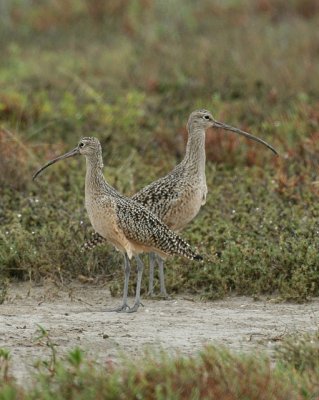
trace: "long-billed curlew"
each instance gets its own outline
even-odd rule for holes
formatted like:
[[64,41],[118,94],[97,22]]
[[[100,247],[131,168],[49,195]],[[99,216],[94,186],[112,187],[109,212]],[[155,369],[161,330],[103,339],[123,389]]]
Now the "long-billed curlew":
[[[205,148],[205,132],[209,127],[219,128],[237,133],[257,142],[261,143],[270,149],[273,153],[277,154],[276,150],[266,142],[246,132],[215,120],[210,112],[206,110],[197,110],[191,113],[187,124],[188,138],[185,157],[169,174],[153,182],[137,193],[131,198],[147,207],[175,232],[181,231],[198,213],[201,207],[206,201],[207,189],[205,171],[205,163],[206,159]],[[160,286],[160,294],[165,297],[167,296],[164,279],[164,268],[162,259],[151,253],[150,263],[149,293],[153,295],[154,264],[156,259],[159,266]],[[104,241],[102,237],[95,233],[93,239],[86,242],[83,247],[89,249],[94,247]]]
[[[57,161],[78,155],[86,156],[85,204],[91,224],[96,232],[116,247],[124,256],[125,281],[124,285],[123,302],[119,307],[111,311],[122,311],[133,312],[137,310],[140,304],[140,292],[142,275],[144,266],[138,254],[153,252],[164,258],[169,255],[180,255],[192,260],[202,260],[201,256],[197,255],[185,241],[172,231],[145,207],[133,200],[120,194],[106,182],[103,173],[103,165],[101,145],[97,138],[86,137],[81,139],[77,147],[69,152],[50,161],[41,168],[32,176],[34,180],[40,172]],[[130,260],[132,256],[136,257],[138,270],[135,303],[131,309],[127,303],[128,286],[130,271]]]

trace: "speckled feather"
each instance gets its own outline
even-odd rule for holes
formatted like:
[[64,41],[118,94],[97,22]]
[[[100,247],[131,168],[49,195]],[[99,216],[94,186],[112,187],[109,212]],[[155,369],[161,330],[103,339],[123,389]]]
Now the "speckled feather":
[[189,244],[179,236],[172,231],[146,208],[135,202],[129,199],[131,201],[123,201],[117,202],[117,213],[119,226],[122,230],[127,238],[133,240],[133,241],[159,250],[165,254],[170,255],[178,254],[190,259],[199,260],[203,258],[193,252]]
[[[212,124],[202,119],[206,115],[212,116],[207,110],[197,110],[191,114],[187,125],[189,134],[188,143],[185,156],[181,163],[176,166],[169,174],[153,182],[135,194],[132,199],[146,207],[170,228],[175,231],[181,230],[196,216],[206,199],[207,190],[205,172],[205,129]],[[98,241],[95,237],[96,244],[104,243],[101,236]],[[93,248],[94,244],[89,241],[87,243],[89,249]]]
[[[87,168],[85,190],[85,202],[89,217],[96,232],[116,246],[119,250],[128,252],[129,257],[133,254],[144,251],[154,251],[164,255],[180,255],[190,259],[201,259],[191,248],[186,242],[172,231],[145,207],[130,198],[124,196],[119,193],[105,181],[102,171],[102,154],[100,144],[96,138],[84,138],[81,140],[87,144],[83,153],[86,157],[87,161]],[[92,243],[88,243],[86,247],[90,247]]]
[[81,251],[91,250],[97,246],[101,244],[105,243],[105,239],[99,234],[97,232],[93,232],[90,239],[84,242],[82,246],[81,247]]
[[[110,203],[114,205],[116,217],[116,225],[128,240],[144,247],[148,247],[163,254],[170,255],[180,255],[190,259],[198,260],[203,259],[193,251],[188,243],[172,231],[145,207],[134,201],[113,191],[109,192],[107,187],[104,187],[98,195],[98,203],[97,207],[100,207],[103,214],[103,207],[106,210]],[[86,250],[92,248],[107,238],[104,238],[96,232],[92,240],[85,243]]]
[[207,191],[205,172],[205,129],[212,124],[202,119],[206,115],[212,116],[207,110],[197,110],[191,114],[187,125],[189,137],[185,156],[181,163],[176,166],[170,173],[148,185],[133,196],[132,198],[145,206],[155,214],[174,231],[178,231],[184,228],[197,214],[201,206],[205,203]]
[[133,196],[132,199],[142,204],[155,214],[164,222],[167,213],[170,209],[173,203],[176,203],[177,200],[181,198],[180,184],[183,180],[187,181],[187,176],[186,171],[183,165],[179,164],[172,172],[148,185]]
[[[143,270],[144,266],[139,254],[144,253],[155,253],[162,258],[171,255],[179,255],[192,260],[202,260],[202,257],[194,252],[188,243],[171,230],[154,214],[141,204],[120,194],[106,182],[103,173],[102,149],[98,139],[91,137],[86,137],[81,140],[76,148],[48,162],[33,175],[33,180],[47,167],[61,160],[78,155],[84,155],[86,159],[85,200],[85,206],[91,223],[95,231],[122,253],[124,257],[124,271],[125,277],[122,304],[118,307],[107,310],[118,312],[136,312],[141,303],[140,294]],[[135,302],[132,307],[128,307],[128,289],[130,273],[130,259],[134,256],[137,263],[137,278]],[[100,238],[95,234],[92,240],[84,245],[84,249],[95,247]]]

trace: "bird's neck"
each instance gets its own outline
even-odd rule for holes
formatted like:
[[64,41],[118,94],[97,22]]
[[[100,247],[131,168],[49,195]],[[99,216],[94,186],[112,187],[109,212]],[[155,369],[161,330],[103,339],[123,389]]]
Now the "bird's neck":
[[111,189],[111,186],[107,184],[103,174],[103,162],[101,154],[97,154],[93,156],[86,156],[86,176],[85,187],[86,195],[95,194],[95,195],[101,192],[105,194]]
[[187,169],[193,173],[197,175],[204,176],[205,174],[205,164],[206,160],[205,147],[205,130],[201,128],[194,128],[190,127],[188,130],[188,139],[186,149],[186,153],[183,162]]

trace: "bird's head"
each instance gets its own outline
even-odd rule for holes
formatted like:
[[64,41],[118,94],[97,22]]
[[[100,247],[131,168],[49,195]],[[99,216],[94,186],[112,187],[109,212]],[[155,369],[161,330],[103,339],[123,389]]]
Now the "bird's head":
[[191,130],[198,129],[203,129],[205,130],[213,126],[214,122],[214,118],[210,112],[204,109],[199,109],[201,110],[196,110],[191,113],[188,120],[187,126],[189,131]]
[[257,137],[238,128],[233,127],[224,123],[215,120],[211,113],[207,110],[201,109],[202,110],[197,110],[191,113],[187,124],[187,128],[190,135],[195,134],[195,135],[199,132],[207,129],[211,127],[231,131],[243,136],[249,139],[260,143],[269,148],[274,154],[278,155],[277,151],[273,147],[263,140]]
[[33,176],[34,181],[38,175],[45,169],[51,165],[61,160],[79,155],[83,155],[89,158],[95,158],[100,161],[102,152],[100,143],[98,139],[94,137],[83,137],[79,142],[77,146],[72,150],[66,153],[51,160],[38,170]]

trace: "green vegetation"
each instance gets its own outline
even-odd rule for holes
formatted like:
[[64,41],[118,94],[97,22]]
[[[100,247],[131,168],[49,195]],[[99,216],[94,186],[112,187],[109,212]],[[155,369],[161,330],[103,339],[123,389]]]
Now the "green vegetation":
[[[206,257],[202,265],[175,258],[167,263],[167,288],[170,293],[187,291],[212,299],[231,293],[258,295],[265,293],[285,299],[300,301],[319,295],[319,204],[318,200],[319,126],[319,61],[317,28],[319,20],[317,0],[296,0],[289,2],[279,0],[175,1],[171,2],[140,0],[110,2],[75,0],[42,2],[31,7],[17,0],[10,7],[0,26],[1,57],[0,62],[0,302],[6,294],[9,279],[40,279],[49,275],[56,279],[71,279],[81,274],[89,277],[106,276],[112,280],[112,293],[117,294],[122,285],[121,257],[111,247],[101,247],[90,254],[82,254],[78,249],[91,228],[83,206],[85,163],[83,159],[69,160],[48,169],[35,184],[31,180],[32,173],[48,159],[74,147],[81,136],[97,136],[102,141],[106,177],[119,191],[131,195],[146,184],[170,170],[182,158],[186,136],[185,125],[190,111],[202,107],[210,109],[216,118],[249,131],[267,140],[279,150],[281,157],[275,158],[267,149],[224,132],[210,131],[207,135],[207,160],[208,201],[197,218],[182,235]],[[147,287],[145,273],[143,287]]]
[[[170,356],[163,352],[153,353],[147,352],[138,360],[123,359],[119,364],[115,364],[109,359],[103,367],[85,358],[84,353],[77,347],[63,359],[57,359],[46,332],[41,328],[42,338],[47,337],[47,345],[51,347],[52,355],[50,360],[39,360],[31,383],[27,389],[18,386],[10,374],[10,354],[5,350],[0,350],[0,396],[1,400],[48,399],[169,399],[213,399],[228,400],[243,399],[288,400],[317,399],[319,395],[319,380],[318,335],[313,337],[308,344],[308,336],[303,343],[301,339],[295,345],[291,342],[284,343],[278,348],[284,348],[282,361],[273,362],[263,354],[251,356],[233,354],[226,350],[208,346],[202,349],[198,355],[192,357],[180,356]],[[307,361],[307,373],[305,373],[303,360],[291,354],[302,354],[309,351]]]

